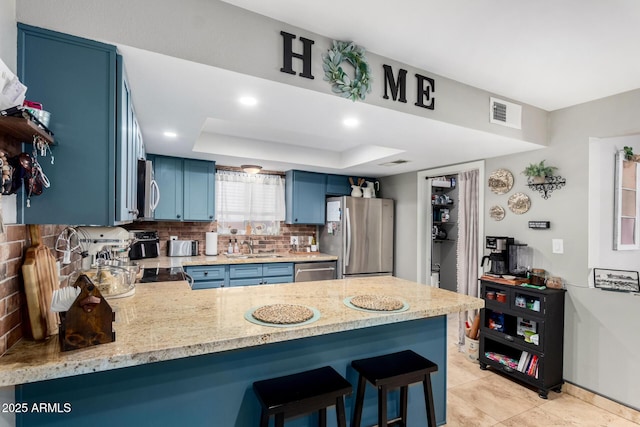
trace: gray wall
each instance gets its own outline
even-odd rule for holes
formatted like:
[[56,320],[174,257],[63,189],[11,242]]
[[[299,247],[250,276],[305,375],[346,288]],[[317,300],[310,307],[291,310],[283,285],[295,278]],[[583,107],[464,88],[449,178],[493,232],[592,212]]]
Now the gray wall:
[[[590,218],[609,218],[612,214],[613,194],[612,177],[607,177],[611,186],[602,186],[602,179],[589,179],[598,174],[606,175],[611,172],[614,158],[604,156],[602,147],[592,147],[594,157],[590,159],[590,140],[594,144],[607,142],[597,138],[640,133],[640,89],[626,93],[556,111],[550,113],[549,147],[525,154],[486,160],[487,173],[499,168],[510,169],[515,177],[514,188],[505,196],[486,192],[486,209],[496,204],[506,207],[507,215],[503,221],[496,222],[487,217],[484,233],[510,235],[534,248],[533,267],[545,268],[552,275],[563,277],[567,283],[565,326],[564,378],[568,381],[633,407],[640,409],[640,372],[635,368],[640,348],[636,325],[640,323],[640,313],[637,296],[603,291],[589,287],[590,266],[640,270],[640,258],[638,250],[632,255],[602,248],[611,248],[613,236],[612,227],[607,230],[600,226],[600,222],[589,225]],[[560,169],[556,172],[567,179],[566,188],[555,191],[547,201],[527,188],[525,177],[520,173],[526,165],[543,159]],[[523,215],[515,215],[507,209],[507,198],[518,190],[528,194],[531,199],[531,210]],[[529,220],[551,220],[551,230],[533,230],[526,228]],[[552,254],[551,238],[564,239],[564,254]],[[601,200],[590,209],[589,200],[597,196]],[[602,250],[592,251],[589,261],[589,246],[597,245]]]
[[[45,2],[38,0],[21,0],[17,4],[17,18],[20,22],[106,42],[131,46],[175,57],[330,94],[332,89],[323,79],[322,62],[319,54],[328,50],[332,43],[330,39],[216,0],[137,0],[133,2],[126,0],[50,0]],[[365,103],[525,141],[546,145],[546,111],[523,104],[522,131],[488,123],[490,93],[368,52],[367,57],[372,71],[373,91],[366,99]],[[382,67],[384,63],[391,65],[396,73],[400,67],[408,70],[407,85],[407,100],[416,93],[417,83],[414,74],[418,73],[436,79],[436,109],[430,110],[413,106],[415,100],[405,103],[382,99],[384,78]],[[312,80],[279,72],[282,65],[282,30],[315,40],[312,73],[316,78]]]
[[416,251],[418,244],[418,238],[416,230],[416,225],[418,220],[417,209],[418,190],[417,185],[417,176],[415,172],[385,177],[380,180],[380,196],[384,198],[391,198],[395,200],[395,222],[394,249],[395,253],[394,260],[394,275],[404,279],[416,281],[417,262]]

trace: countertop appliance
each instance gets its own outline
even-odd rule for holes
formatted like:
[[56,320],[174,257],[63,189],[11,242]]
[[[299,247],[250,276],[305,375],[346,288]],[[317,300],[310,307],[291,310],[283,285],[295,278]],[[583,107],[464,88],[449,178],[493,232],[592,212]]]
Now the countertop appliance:
[[330,261],[328,262],[295,263],[294,268],[294,282],[301,282],[323,280],[331,280],[336,279],[337,269],[337,265],[335,261]]
[[159,256],[160,249],[158,232],[149,230],[132,230],[129,232],[133,233],[135,240],[130,249],[129,254],[129,259],[134,260],[148,258],[155,258]]
[[198,256],[198,249],[199,245],[197,240],[170,240],[167,244],[167,255],[171,257],[184,256]]
[[81,249],[88,255],[82,259],[82,268],[87,269],[94,265],[97,258],[110,259],[121,259],[129,257],[126,252],[134,241],[133,234],[121,227],[111,227],[84,226],[76,228]]
[[393,271],[394,235],[394,201],[390,199],[347,197],[349,196],[327,198],[326,207],[326,224],[320,228],[320,250],[324,253],[338,256],[337,264],[338,272],[337,278],[360,275],[391,275]]
[[154,178],[153,163],[148,160],[138,160],[137,179],[137,199],[138,219],[145,220],[154,220],[154,212],[160,200],[160,190],[157,183]]
[[515,240],[511,237],[497,236],[486,236],[486,243],[485,247],[491,251],[490,255],[482,257],[481,266],[485,266],[485,261],[490,261],[490,269],[488,274],[498,276],[510,273],[511,269],[509,263],[509,252],[510,246],[514,244]]
[[144,268],[143,273],[141,278],[137,280],[137,283],[164,282],[165,281],[183,281],[187,279],[183,271],[182,267],[169,267],[165,268]]

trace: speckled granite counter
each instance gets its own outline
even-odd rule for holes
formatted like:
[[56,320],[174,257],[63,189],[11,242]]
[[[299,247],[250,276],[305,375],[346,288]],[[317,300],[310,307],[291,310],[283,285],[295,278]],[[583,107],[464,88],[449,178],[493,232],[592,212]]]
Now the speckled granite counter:
[[[482,300],[388,276],[284,284],[191,291],[186,282],[172,282],[139,284],[133,297],[109,300],[116,313],[116,342],[64,353],[60,353],[56,335],[43,343],[21,341],[0,358],[0,385],[13,385],[107,370],[199,355],[225,351],[375,326],[431,317],[483,307]],[[304,326],[277,328],[252,324],[244,319],[245,313],[253,307],[272,303],[302,304],[320,310],[321,318],[314,323]],[[375,294],[395,296],[407,302],[410,309],[397,313],[374,313],[359,311],[347,307],[342,301],[347,297],[361,294]]]
[[138,260],[142,268],[156,268],[201,265],[237,264],[260,263],[289,262],[311,262],[332,261],[337,260],[337,256],[320,253],[318,254],[299,254],[281,253],[276,256],[272,256],[266,253],[244,256],[235,255],[228,257],[223,254],[216,256],[205,256],[205,255],[186,257],[175,257],[161,256],[157,258],[150,258]]

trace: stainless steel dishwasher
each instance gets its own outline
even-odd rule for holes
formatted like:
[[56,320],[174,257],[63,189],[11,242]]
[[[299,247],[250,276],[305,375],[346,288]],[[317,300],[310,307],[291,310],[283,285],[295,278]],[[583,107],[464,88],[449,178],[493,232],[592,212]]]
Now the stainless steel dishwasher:
[[295,263],[294,270],[294,282],[314,281],[323,280],[329,280],[336,279],[336,261],[330,261],[328,262],[319,262],[299,263]]

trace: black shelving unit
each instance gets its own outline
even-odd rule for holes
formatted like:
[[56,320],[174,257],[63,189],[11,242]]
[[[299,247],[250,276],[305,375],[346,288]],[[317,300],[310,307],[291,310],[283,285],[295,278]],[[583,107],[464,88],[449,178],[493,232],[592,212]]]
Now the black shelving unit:
[[[481,309],[480,348],[479,360],[481,369],[491,368],[538,389],[539,397],[546,399],[550,389],[560,393],[563,382],[563,346],[564,324],[564,307],[565,289],[534,289],[521,286],[507,285],[481,279],[481,296],[485,301],[485,308]],[[527,342],[518,327],[527,323],[530,330],[535,329],[539,343]],[[509,358],[522,363],[515,368],[488,357],[487,352]],[[487,299],[487,293],[506,293],[506,301],[501,302],[497,299]],[[535,369],[529,369],[532,363],[536,363]],[[538,361],[531,363],[534,355]],[[524,357],[528,354],[530,358]]]

